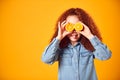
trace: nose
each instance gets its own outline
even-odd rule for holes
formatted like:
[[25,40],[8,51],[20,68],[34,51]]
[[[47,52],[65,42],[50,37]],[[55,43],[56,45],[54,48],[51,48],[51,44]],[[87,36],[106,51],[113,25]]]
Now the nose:
[[72,32],[76,32],[75,28]]

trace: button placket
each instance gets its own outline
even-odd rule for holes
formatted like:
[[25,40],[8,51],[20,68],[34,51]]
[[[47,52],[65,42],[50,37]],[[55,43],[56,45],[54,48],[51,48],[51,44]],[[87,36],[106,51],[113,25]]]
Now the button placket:
[[79,51],[77,51],[76,47],[71,48],[73,49],[73,61],[74,65],[75,73],[76,80],[79,80]]

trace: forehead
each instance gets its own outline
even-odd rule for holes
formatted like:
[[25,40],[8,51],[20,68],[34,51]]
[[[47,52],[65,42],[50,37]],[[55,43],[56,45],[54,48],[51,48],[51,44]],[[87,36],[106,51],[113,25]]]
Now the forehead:
[[79,21],[79,18],[75,15],[71,15],[67,17],[66,20],[66,21],[74,24]]

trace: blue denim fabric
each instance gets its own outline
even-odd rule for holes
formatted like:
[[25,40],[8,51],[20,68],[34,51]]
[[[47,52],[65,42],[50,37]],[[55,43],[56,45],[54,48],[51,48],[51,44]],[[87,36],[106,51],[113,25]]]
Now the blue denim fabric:
[[94,65],[94,58],[96,58],[100,60],[106,60],[110,58],[111,56],[111,52],[106,45],[101,42],[95,35],[92,39],[90,39],[91,44],[92,44],[95,49],[96,50],[92,52],[87,50],[88,49],[85,49],[83,45],[79,42],[74,46],[73,47],[70,43],[66,48],[62,49],[60,49],[59,46],[60,41],[59,40],[55,38],[45,50],[42,56],[42,61],[48,64],[52,64],[56,61],[60,62],[59,63],[59,70],[58,79],[61,80],[98,80],[97,77]]

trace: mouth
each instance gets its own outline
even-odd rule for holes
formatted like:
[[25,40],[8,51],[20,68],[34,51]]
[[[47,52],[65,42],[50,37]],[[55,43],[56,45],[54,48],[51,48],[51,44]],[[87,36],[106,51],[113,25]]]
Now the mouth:
[[78,41],[79,37],[80,39],[80,34],[76,32],[73,32],[69,35],[68,36],[71,42],[72,41],[76,41],[74,42]]

